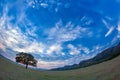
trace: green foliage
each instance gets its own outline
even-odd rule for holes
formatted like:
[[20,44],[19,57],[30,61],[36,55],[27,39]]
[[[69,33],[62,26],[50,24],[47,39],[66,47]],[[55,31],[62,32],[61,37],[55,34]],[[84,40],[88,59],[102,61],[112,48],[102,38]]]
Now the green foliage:
[[21,63],[26,65],[26,69],[28,66],[29,65],[36,66],[37,62],[37,60],[35,60],[33,56],[30,54],[22,52],[21,52],[17,54],[16,55],[16,59],[15,57],[16,61],[16,62]]

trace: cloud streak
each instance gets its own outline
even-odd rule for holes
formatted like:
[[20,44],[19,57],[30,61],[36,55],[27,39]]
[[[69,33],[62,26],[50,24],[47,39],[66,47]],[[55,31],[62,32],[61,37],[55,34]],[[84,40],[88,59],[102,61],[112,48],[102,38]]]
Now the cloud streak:
[[111,27],[111,29],[110,27],[108,31],[105,35],[106,38],[108,36],[113,32],[114,28],[115,27]]
[[[106,34],[105,33],[105,37],[108,37],[114,30],[115,29],[113,25],[112,27],[108,22],[107,24],[106,20],[102,19],[102,21],[108,30]],[[111,19],[110,18],[110,20],[111,20]]]
[[[72,41],[78,38],[81,38],[86,36],[87,37],[88,36],[89,38],[89,33],[90,33],[88,28],[83,28],[78,25],[79,26],[75,26],[72,22],[69,22],[65,25],[64,26],[61,20],[57,22],[55,26],[56,27],[54,27],[50,29],[45,32],[48,36],[48,40],[54,40],[58,42],[59,44],[59,42],[62,43],[60,42]],[[83,35],[84,34],[86,35]]]
[[[108,43],[111,44],[113,40],[113,42],[117,42],[120,38],[120,26],[119,22],[117,28],[113,25],[111,25],[112,20],[115,20],[110,16],[111,17],[105,16],[102,20],[101,17],[99,22],[94,20],[100,19],[97,17],[93,17],[94,13],[85,13],[88,11],[84,11],[77,15],[79,12],[74,10],[75,12],[71,13],[73,14],[65,15],[67,14],[69,10],[73,10],[72,6],[72,4],[67,2],[63,2],[59,0],[28,0],[24,1],[20,0],[22,1],[17,1],[12,3],[12,4],[6,1],[7,3],[4,7],[3,11],[0,12],[0,48],[4,51],[6,51],[6,53],[1,53],[7,57],[8,57],[12,56],[12,60],[16,53],[19,52],[27,52],[34,55],[36,59],[37,57],[38,63],[38,68],[44,68],[48,69],[65,66],[66,65],[70,65],[79,63],[82,60],[90,58],[97,54],[97,52],[98,52],[104,49],[102,48],[108,47]],[[47,18],[49,24],[51,21],[51,17],[47,17],[45,16],[50,16],[54,17],[53,22],[51,25],[47,24]],[[111,41],[107,39],[113,38],[113,35],[115,31],[117,31],[112,41]],[[75,7],[77,11],[78,10],[76,5]],[[45,25],[41,23],[45,23],[47,25]],[[76,15],[77,19],[74,17]],[[39,15],[39,14],[39,13],[43,15]],[[110,38],[105,38],[108,37]]]
[[80,53],[80,51],[74,46],[72,44],[68,44],[68,49],[69,47],[70,51],[69,53],[72,55],[76,55]]

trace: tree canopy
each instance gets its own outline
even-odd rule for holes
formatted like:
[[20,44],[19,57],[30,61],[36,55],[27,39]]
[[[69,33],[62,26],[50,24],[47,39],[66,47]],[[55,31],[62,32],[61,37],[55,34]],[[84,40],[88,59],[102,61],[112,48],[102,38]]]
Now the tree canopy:
[[29,65],[36,67],[37,65],[37,60],[35,60],[33,56],[30,54],[22,52],[18,52],[20,53],[16,54],[16,59],[15,57],[16,61],[16,62],[21,63],[25,65],[26,65],[26,70],[28,68],[28,64]]

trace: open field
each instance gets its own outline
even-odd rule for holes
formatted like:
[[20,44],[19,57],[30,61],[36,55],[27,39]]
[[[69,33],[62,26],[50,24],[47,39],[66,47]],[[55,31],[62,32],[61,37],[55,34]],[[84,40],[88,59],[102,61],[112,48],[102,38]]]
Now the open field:
[[72,70],[64,71],[41,71],[43,70],[39,71],[30,69],[24,69],[26,68],[15,64],[0,56],[0,80],[120,80],[120,56],[117,57],[113,59],[99,64],[84,68]]

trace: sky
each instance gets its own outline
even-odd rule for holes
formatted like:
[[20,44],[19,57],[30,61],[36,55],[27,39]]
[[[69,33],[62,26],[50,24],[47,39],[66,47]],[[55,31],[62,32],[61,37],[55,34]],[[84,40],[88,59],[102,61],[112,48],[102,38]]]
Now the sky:
[[97,54],[106,49],[120,42],[120,0],[0,0],[0,54],[13,61],[15,61],[15,56],[20,52],[25,52],[33,55],[38,62],[37,64],[37,68],[48,69],[60,67],[62,67],[66,65],[70,65],[79,63],[80,61],[88,59],[93,57]]

